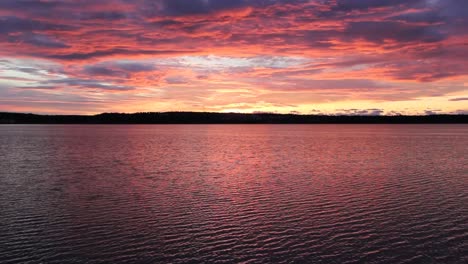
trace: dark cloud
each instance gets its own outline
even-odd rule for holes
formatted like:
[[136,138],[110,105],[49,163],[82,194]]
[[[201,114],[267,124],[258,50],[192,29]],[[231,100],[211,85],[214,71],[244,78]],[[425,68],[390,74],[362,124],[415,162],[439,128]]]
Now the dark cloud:
[[379,116],[385,113],[386,112],[382,109],[338,109],[337,111],[337,115],[341,115],[360,116]]
[[16,87],[16,88],[24,90],[56,90],[60,88],[56,86],[49,86],[43,85],[41,86],[24,86]]
[[[288,77],[277,75],[282,77],[278,78],[274,78],[270,80],[272,82],[266,84],[268,88],[273,90],[290,91],[301,91],[324,90],[342,90],[349,91],[353,90],[366,91],[371,91],[394,88],[392,85],[377,82],[372,80],[362,79],[346,79],[320,80],[316,80],[307,78],[303,79],[297,78],[289,79]],[[259,82],[264,82],[264,80],[259,80]]]
[[435,28],[424,26],[417,26],[409,25],[404,23],[396,22],[382,21],[378,22],[374,21],[362,21],[349,23],[345,33],[345,38],[350,39],[361,38],[373,42],[382,43],[386,40],[394,40],[400,42],[436,42],[444,40],[446,36]]
[[86,74],[96,76],[107,76],[124,77],[128,77],[128,76],[125,72],[118,70],[110,68],[106,66],[92,65],[94,66],[86,66],[83,71]]
[[435,8],[440,11],[442,15],[450,19],[460,20],[459,19],[466,21],[468,19],[467,15],[468,5],[468,1],[452,0],[438,0],[440,1],[436,1]]
[[134,50],[122,48],[113,48],[115,49],[100,50],[89,52],[74,52],[66,54],[53,54],[45,56],[52,59],[69,60],[71,61],[76,60],[84,60],[96,58],[106,57],[114,55],[153,55],[168,54],[166,55],[175,54],[180,54],[185,51],[169,50]]
[[464,115],[468,115],[468,110],[464,110],[461,109],[451,112],[451,114]]
[[429,110],[425,110],[424,113],[427,115],[436,115],[441,113],[443,111],[439,109],[435,110],[427,109]]
[[24,34],[26,35],[21,35],[17,40],[16,42],[26,43],[32,45],[40,47],[53,48],[66,48],[70,47],[70,46],[61,41],[49,36],[40,34]]
[[57,24],[45,22],[33,19],[26,19],[13,16],[9,16],[5,17],[0,17],[0,34],[17,33],[27,33],[35,31],[71,31],[76,29],[77,27],[68,25]]
[[346,11],[359,10],[366,10],[374,8],[389,7],[393,7],[401,5],[413,5],[422,2],[422,0],[336,0],[336,4],[333,8],[334,10],[343,11],[348,12]]
[[[4,16],[0,18],[0,32],[4,35],[2,40],[12,43],[21,43],[42,48],[41,52],[28,51],[25,46],[22,54],[60,60],[87,60],[113,56],[154,55],[188,52],[193,52],[227,46],[263,46],[272,48],[274,52],[290,52],[298,48],[333,49],[352,41],[364,40],[380,45],[389,39],[397,42],[390,48],[397,48],[406,43],[428,43],[441,42],[456,32],[467,30],[459,23],[465,19],[461,10],[467,5],[461,1],[452,0],[431,2],[424,0],[339,0],[335,1],[323,0],[317,1],[295,0],[159,0],[155,1],[143,0],[134,1],[122,0],[110,0],[103,5],[95,1],[47,1],[31,0],[17,1],[5,0],[0,3]],[[235,16],[235,10],[247,8],[253,9],[250,15],[241,19],[232,21],[224,17]],[[338,24],[334,27],[306,29],[310,23]],[[351,10],[358,10],[362,12],[359,16],[348,15]],[[43,15],[46,10],[57,15],[53,17]],[[213,15],[222,11],[224,16],[218,17]],[[66,53],[52,49],[67,49]],[[194,14],[201,17],[196,19],[191,18]],[[125,41],[128,45],[115,45]],[[185,47],[186,51],[179,51],[180,47]],[[342,43],[337,43],[335,39],[340,39]]]
[[115,66],[118,67],[120,69],[130,72],[143,72],[155,70],[155,66],[153,64],[143,63],[127,62],[123,62],[125,63],[119,63]]
[[442,55],[431,57],[417,61],[396,59],[386,62],[380,63],[376,66],[386,69],[385,73],[395,79],[404,80],[415,80],[423,82],[431,82],[446,78],[466,75],[467,70],[467,66],[461,63],[447,59]]
[[60,1],[50,1],[30,0],[4,0],[0,1],[0,9],[11,10],[19,10],[21,11],[26,9],[24,8],[29,8],[33,10],[44,9],[50,10],[52,8],[56,7],[60,5]]
[[417,23],[441,23],[445,20],[444,19],[436,10],[428,10],[430,11],[412,12],[398,15],[390,17],[390,20],[392,20],[404,22]]
[[104,11],[100,12],[91,12],[84,17],[83,18],[83,19],[98,20],[111,21],[120,20],[128,18],[128,14],[124,12],[120,12],[112,11],[109,12]]
[[186,15],[192,15],[207,14],[226,10],[230,10],[234,9],[248,6],[249,2],[245,0],[162,0],[163,9],[163,13],[169,15],[181,16]]
[[85,74],[97,76],[109,76],[125,78],[129,78],[132,73],[144,72],[156,70],[155,69],[154,65],[149,64],[145,63],[137,63],[131,62],[129,63],[104,63],[93,65],[89,65],[84,67],[83,71]]
[[175,76],[173,77],[168,77],[165,79],[168,84],[184,84],[188,83],[188,81],[185,77],[181,76]]
[[455,98],[448,100],[451,101],[455,101],[453,102],[458,101],[468,101],[468,97],[461,97],[459,98]]
[[125,91],[134,90],[134,87],[127,86],[121,85],[107,84],[102,81],[91,80],[87,79],[71,78],[63,78],[65,79],[51,80],[41,82],[42,85],[35,87],[36,89],[39,87],[46,87],[65,88],[70,87],[84,89],[96,89],[116,91]]

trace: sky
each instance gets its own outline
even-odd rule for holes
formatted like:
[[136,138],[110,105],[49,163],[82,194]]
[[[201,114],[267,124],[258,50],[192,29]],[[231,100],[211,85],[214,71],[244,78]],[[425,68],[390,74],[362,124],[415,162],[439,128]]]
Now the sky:
[[468,113],[468,1],[461,0],[156,0],[0,0],[0,111],[51,114],[94,114],[104,112],[148,112],[181,111],[237,112],[275,112],[279,113],[372,115]]

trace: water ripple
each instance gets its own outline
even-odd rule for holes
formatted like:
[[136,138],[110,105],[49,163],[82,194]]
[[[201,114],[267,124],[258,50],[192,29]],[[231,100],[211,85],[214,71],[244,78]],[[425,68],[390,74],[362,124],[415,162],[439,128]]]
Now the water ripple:
[[468,125],[431,126],[380,125],[338,126],[263,125],[247,126],[0,126],[0,263],[468,263]]

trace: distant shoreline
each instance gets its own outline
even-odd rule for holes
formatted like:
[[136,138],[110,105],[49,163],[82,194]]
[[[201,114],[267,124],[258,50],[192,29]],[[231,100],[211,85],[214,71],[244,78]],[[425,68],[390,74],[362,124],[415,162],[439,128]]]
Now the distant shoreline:
[[188,112],[164,112],[134,113],[130,114],[120,113],[106,113],[95,115],[44,115],[17,113],[0,112],[0,124],[468,124],[468,115],[437,115],[415,116],[375,116],[319,115],[278,114],[268,113],[255,113],[251,114],[233,113]]

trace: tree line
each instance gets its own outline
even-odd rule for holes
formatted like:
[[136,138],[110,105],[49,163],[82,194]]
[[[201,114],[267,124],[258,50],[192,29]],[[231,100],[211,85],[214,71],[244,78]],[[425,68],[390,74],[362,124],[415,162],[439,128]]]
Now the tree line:
[[0,124],[407,124],[468,123],[468,115],[438,115],[410,116],[406,115],[386,116],[366,116],[344,115],[311,115],[289,114],[259,113],[250,114],[236,113],[183,112],[144,112],[131,114],[121,113],[106,113],[95,115],[45,115],[14,113],[0,113]]

